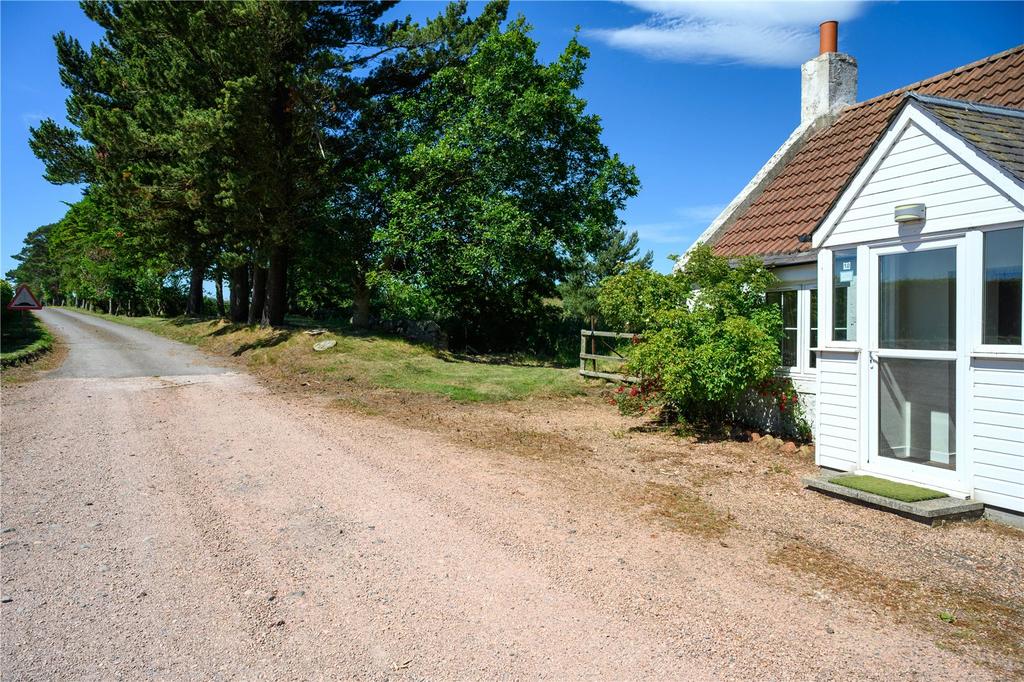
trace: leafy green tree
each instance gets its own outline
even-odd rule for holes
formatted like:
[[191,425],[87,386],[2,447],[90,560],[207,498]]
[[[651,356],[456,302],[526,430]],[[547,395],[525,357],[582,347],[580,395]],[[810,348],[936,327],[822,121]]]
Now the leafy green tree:
[[[333,125],[325,143],[329,168],[322,181],[329,192],[307,241],[309,247],[297,267],[304,305],[320,301],[322,306],[338,309],[339,292],[352,304],[352,322],[357,326],[368,325],[374,291],[372,275],[381,260],[381,250],[374,240],[375,231],[390,220],[387,198],[394,189],[403,147],[399,133],[405,121],[397,105],[421,93],[441,68],[460,68],[478,47],[480,42],[506,18],[507,0],[490,1],[476,18],[468,18],[466,1],[450,3],[443,12],[421,25],[407,22],[389,36],[387,56],[374,64],[362,81],[348,84],[340,95],[357,114],[348,126]],[[378,290],[378,299],[387,300],[387,292]]]
[[69,208],[65,216],[55,224],[45,226],[30,233],[21,252],[14,256],[19,265],[7,273],[7,278],[28,284],[48,302],[76,302],[82,305],[98,305],[111,312],[136,312],[145,310],[153,314],[165,309],[178,310],[180,295],[176,287],[170,284],[175,267],[168,262],[148,256],[139,246],[138,239],[126,231],[118,221],[107,200],[94,189]]
[[10,283],[5,280],[0,280],[0,322],[5,330],[15,323],[16,311],[8,310],[7,306],[13,298],[14,290]]
[[774,275],[755,257],[731,266],[728,260],[714,255],[709,247],[703,246],[692,251],[683,270],[668,276],[637,269],[604,281],[599,298],[605,316],[642,334],[642,342],[633,346],[626,362],[630,373],[644,377],[643,391],[660,393],[660,398],[690,422],[714,425],[735,416],[735,412],[752,388],[772,378],[780,362],[779,341],[783,330],[779,307],[765,304],[765,292],[776,281]]
[[163,2],[146,3],[83,2],[83,12],[105,30],[104,39],[88,49],[62,32],[55,36],[61,79],[70,92],[65,105],[71,127],[63,127],[49,119],[33,130],[30,145],[46,167],[46,178],[56,183],[85,182],[103,193],[121,224],[129,227],[145,252],[191,266],[190,311],[196,312],[201,304],[203,275],[215,246],[204,232],[200,174],[185,142],[193,127],[188,116],[202,98],[215,96],[199,60],[183,49],[195,25],[192,5]]
[[35,229],[26,236],[21,251],[12,257],[19,264],[5,274],[7,278],[18,283],[28,284],[35,294],[41,297],[43,303],[58,300],[60,295],[60,281],[52,265],[52,258],[49,246],[49,238],[57,224],[50,224]]
[[565,273],[573,256],[596,248],[627,198],[635,194],[638,184],[633,168],[622,163],[600,140],[600,119],[585,112],[586,103],[575,94],[582,82],[588,51],[574,38],[554,64],[540,64],[536,57],[537,44],[529,36],[530,28],[522,18],[490,33],[463,66],[441,69],[420,94],[398,106],[405,120],[401,140],[404,149],[394,187],[386,201],[390,220],[374,235],[382,255],[376,281],[395,290],[404,287],[420,292],[457,339],[494,341],[503,330],[512,333],[505,321],[527,319],[542,307],[544,297],[555,294],[555,284]]
[[55,182],[84,182],[102,186],[135,234],[144,235],[149,252],[190,266],[190,311],[199,312],[204,275],[216,259],[234,268],[236,288],[248,288],[249,277],[239,276],[247,258],[253,260],[253,291],[267,294],[254,296],[253,309],[262,309],[262,322],[280,325],[286,309],[287,273],[292,246],[300,241],[323,196],[321,178],[325,168],[324,137],[347,126],[364,69],[392,47],[388,40],[409,21],[377,22],[394,2],[225,3],[129,2],[84,2],[85,13],[105,29],[104,40],[87,50],[63,33],[56,37],[62,81],[70,90],[67,105],[69,128],[48,120],[33,131],[32,147],[46,165],[48,179]]
[[437,318],[466,339],[492,341],[509,331],[532,339],[551,316],[543,303],[583,264],[598,274],[615,269],[601,264],[601,251],[636,247],[620,231],[616,213],[638,187],[635,173],[600,142],[601,125],[578,96],[588,52],[574,39],[555,63],[542,65],[522,19],[501,30],[508,2],[491,2],[472,20],[465,2],[453,3],[426,24],[381,18],[395,2],[120,2],[87,0],[82,8],[104,31],[103,40],[86,48],[65,34],[55,36],[61,80],[68,89],[66,127],[49,119],[33,130],[31,144],[52,182],[87,184],[87,195],[48,238],[48,267],[59,289],[114,308],[122,301],[158,301],[157,310],[176,310],[171,294],[186,272],[188,313],[201,311],[204,278],[229,274],[232,320],[280,324],[289,305],[322,312],[353,304],[356,324],[368,321],[371,300],[415,316]]

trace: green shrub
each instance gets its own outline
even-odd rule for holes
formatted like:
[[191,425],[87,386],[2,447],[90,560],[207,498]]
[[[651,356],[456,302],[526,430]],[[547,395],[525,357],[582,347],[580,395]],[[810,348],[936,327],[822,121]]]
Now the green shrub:
[[641,334],[642,341],[632,346],[626,365],[629,373],[643,377],[644,404],[650,404],[652,392],[658,394],[662,402],[692,424],[720,424],[734,419],[741,404],[756,387],[771,379],[780,362],[779,341],[783,330],[779,307],[766,305],[765,292],[777,281],[758,259],[749,258],[733,264],[702,246],[694,250],[682,270],[671,275],[634,271],[604,281],[599,297],[604,317]]
[[677,277],[663,275],[645,267],[635,267],[620,275],[607,278],[601,282],[598,294],[598,302],[602,316],[611,327],[621,330],[639,332],[657,325],[657,316],[667,308],[685,304],[685,292]]
[[0,321],[5,328],[15,320],[16,311],[7,310],[7,306],[13,298],[14,293],[13,288],[10,283],[5,280],[0,280]]

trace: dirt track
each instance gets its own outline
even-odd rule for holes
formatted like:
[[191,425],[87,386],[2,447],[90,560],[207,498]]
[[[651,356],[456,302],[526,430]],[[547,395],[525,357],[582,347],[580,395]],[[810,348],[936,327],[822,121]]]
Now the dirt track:
[[572,462],[534,462],[453,443],[438,434],[353,415],[323,412],[306,401],[274,395],[256,380],[185,347],[132,329],[63,311],[47,311],[43,316],[70,345],[64,368],[3,393],[1,671],[4,679],[103,678],[603,678],[989,678],[993,675],[937,647],[917,632],[832,602],[807,598],[741,557],[728,542],[682,542],[643,515],[603,497],[600,470]]

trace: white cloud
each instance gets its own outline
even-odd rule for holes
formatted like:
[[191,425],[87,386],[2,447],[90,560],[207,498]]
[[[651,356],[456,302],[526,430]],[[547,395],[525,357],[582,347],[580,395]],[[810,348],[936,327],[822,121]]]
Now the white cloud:
[[814,55],[817,48],[817,25],[823,21],[833,19],[843,21],[856,18],[863,10],[864,2],[787,2],[783,1],[743,2],[670,2],[655,0],[627,0],[627,4],[652,14],[646,22],[622,28],[591,30],[591,34],[612,46],[637,52],[653,58],[687,62],[714,63],[743,63],[764,66],[788,67],[798,65]]
[[637,224],[627,223],[626,227],[627,231],[636,231],[641,241],[648,244],[670,244],[679,245],[684,239],[682,233],[682,228],[678,222],[666,221],[668,222],[646,223]]
[[720,213],[724,209],[724,205],[711,204],[687,206],[675,210],[675,219],[660,222],[642,223],[636,224],[627,222],[627,230],[636,231],[643,242],[656,245],[672,245],[681,251],[689,246],[695,236],[700,234]]
[[46,115],[40,113],[30,112],[20,114],[20,119],[25,127],[35,126],[36,125],[46,118]]
[[677,215],[683,220],[689,223],[701,223],[708,224],[718,217],[721,212],[725,208],[725,204],[707,204],[705,205],[695,205],[683,207],[676,210]]
[[665,16],[681,18],[698,17],[732,23],[750,23],[776,25],[798,25],[815,26],[826,20],[846,21],[858,17],[863,9],[863,2],[855,1],[827,2],[817,1],[764,1],[734,2],[726,1],[716,2],[680,0],[676,1],[642,0],[624,0],[625,4],[653,13]]

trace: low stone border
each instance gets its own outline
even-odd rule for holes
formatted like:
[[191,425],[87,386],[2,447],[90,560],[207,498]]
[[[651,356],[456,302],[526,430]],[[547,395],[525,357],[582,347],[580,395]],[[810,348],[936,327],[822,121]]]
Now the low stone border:
[[832,483],[831,480],[848,472],[824,472],[816,476],[802,477],[802,483],[808,488],[827,495],[891,513],[930,525],[950,521],[981,518],[985,506],[980,502],[949,497],[910,503],[890,498]]

